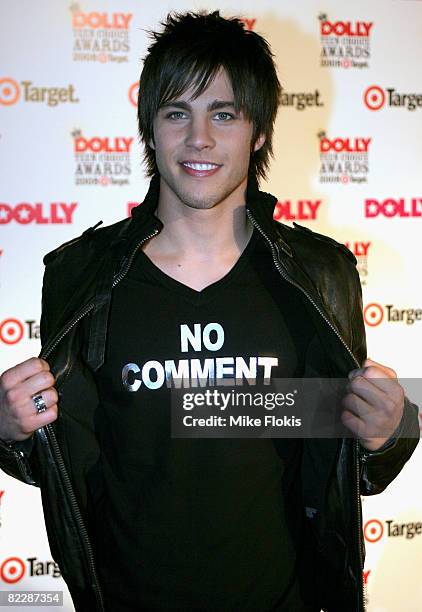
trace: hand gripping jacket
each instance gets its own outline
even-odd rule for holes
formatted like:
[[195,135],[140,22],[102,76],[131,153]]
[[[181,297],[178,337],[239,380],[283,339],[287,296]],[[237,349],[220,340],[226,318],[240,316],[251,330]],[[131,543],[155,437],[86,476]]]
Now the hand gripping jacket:
[[[162,224],[154,215],[159,193],[159,177],[153,177],[145,202],[133,210],[131,218],[98,230],[91,228],[46,256],[41,324],[42,356],[50,363],[59,395],[59,417],[55,422],[36,431],[32,437],[24,442],[0,443],[0,466],[7,473],[29,484],[40,487],[47,531],[51,552],[67,583],[77,611],[105,611],[102,587],[99,581],[87,514],[88,485],[87,476],[95,467],[100,452],[94,429],[94,412],[99,400],[92,373],[103,364],[111,292],[125,275],[142,244],[161,230]],[[328,612],[363,612],[365,608],[363,580],[364,547],[360,495],[378,494],[395,478],[415,449],[419,437],[418,408],[406,398],[404,414],[398,429],[379,451],[367,452],[354,438],[302,440],[299,472],[285,476],[296,487],[295,505],[286,500],[286,513],[293,537],[307,543],[298,569],[302,590],[312,592],[315,605]],[[344,377],[366,359],[366,349],[360,285],[353,254],[336,241],[296,225],[292,228],[273,221],[274,197],[260,191],[252,178],[248,183],[246,213],[271,251],[275,266],[281,276],[306,296],[311,314],[330,360],[330,369],[334,377]],[[303,516],[302,533],[297,533],[297,515]]]

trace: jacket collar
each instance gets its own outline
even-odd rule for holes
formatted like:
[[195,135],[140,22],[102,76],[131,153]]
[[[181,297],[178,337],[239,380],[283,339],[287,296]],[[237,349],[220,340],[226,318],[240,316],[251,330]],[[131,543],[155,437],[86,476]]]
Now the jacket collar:
[[246,196],[246,211],[248,215],[252,219],[264,235],[275,247],[278,252],[281,250],[291,258],[293,255],[292,249],[288,243],[286,233],[288,230],[283,224],[275,222],[273,218],[274,211],[277,201],[276,197],[268,193],[259,190],[258,184],[255,177],[250,176],[248,182]]

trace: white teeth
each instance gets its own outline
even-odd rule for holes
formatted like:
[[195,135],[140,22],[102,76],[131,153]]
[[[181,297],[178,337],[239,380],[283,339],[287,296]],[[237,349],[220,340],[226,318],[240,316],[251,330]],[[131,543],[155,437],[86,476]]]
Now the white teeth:
[[219,166],[215,164],[197,163],[192,163],[186,162],[182,165],[184,165],[195,170],[201,171],[205,171],[214,169]]

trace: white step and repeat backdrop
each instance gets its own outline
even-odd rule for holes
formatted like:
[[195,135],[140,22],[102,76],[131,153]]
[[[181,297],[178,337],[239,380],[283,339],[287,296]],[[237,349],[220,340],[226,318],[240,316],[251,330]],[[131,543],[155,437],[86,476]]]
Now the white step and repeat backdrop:
[[[0,371],[39,352],[40,287],[43,273],[42,255],[102,219],[108,225],[130,214],[131,206],[142,201],[148,187],[141,167],[141,150],[137,140],[136,111],[137,81],[147,45],[146,29],[156,28],[169,10],[220,9],[223,15],[241,15],[247,27],[266,36],[275,53],[284,92],[276,128],[275,159],[266,189],[278,195],[275,217],[284,223],[298,222],[347,244],[357,257],[363,287],[369,356],[394,368],[403,379],[421,376],[420,347],[422,343],[422,291],[420,279],[422,213],[421,152],[422,134],[422,0],[357,0],[352,3],[341,0],[282,2],[277,0],[187,1],[90,0],[53,2],[46,0],[23,0],[0,5],[0,39],[3,47],[0,74]],[[363,500],[367,560],[364,575],[369,612],[415,612],[422,609],[422,496],[420,482],[422,451],[420,446],[395,482],[381,495]],[[73,605],[47,544],[38,490],[0,474],[0,590],[48,589],[65,590],[63,611],[72,612]]]

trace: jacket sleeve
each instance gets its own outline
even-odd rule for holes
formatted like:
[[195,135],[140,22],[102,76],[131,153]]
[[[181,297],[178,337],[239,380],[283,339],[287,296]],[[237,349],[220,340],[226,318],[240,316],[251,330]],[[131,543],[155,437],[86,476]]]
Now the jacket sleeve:
[[31,464],[30,456],[31,456],[34,443],[34,435],[30,438],[21,442],[13,442],[0,440],[0,468],[7,474],[27,484],[40,486],[34,475],[36,470]]
[[403,416],[397,429],[381,448],[376,451],[369,451],[362,446],[359,451],[361,466],[361,491],[363,495],[372,495],[381,493],[400,472],[413,453],[419,441],[420,434],[418,408],[405,396]]
[[[378,451],[370,451],[359,444],[359,455],[361,467],[361,494],[370,495],[381,493],[394,479],[400,472],[413,453],[419,441],[420,434],[418,408],[406,396],[402,419],[397,429]],[[366,357],[366,349],[365,330],[362,305],[362,293],[360,283],[357,279],[351,303],[353,303],[351,333],[351,348],[359,363],[362,364]]]
[[[8,441],[0,440],[0,468],[9,475],[27,484],[39,487],[38,470],[36,460],[37,453],[33,451],[37,442],[37,436],[33,435],[24,441]],[[45,346],[46,341],[50,334],[50,328],[51,314],[48,309],[47,291],[50,295],[53,290],[53,274],[47,265],[44,274],[42,293],[42,311],[40,324],[41,346]]]

